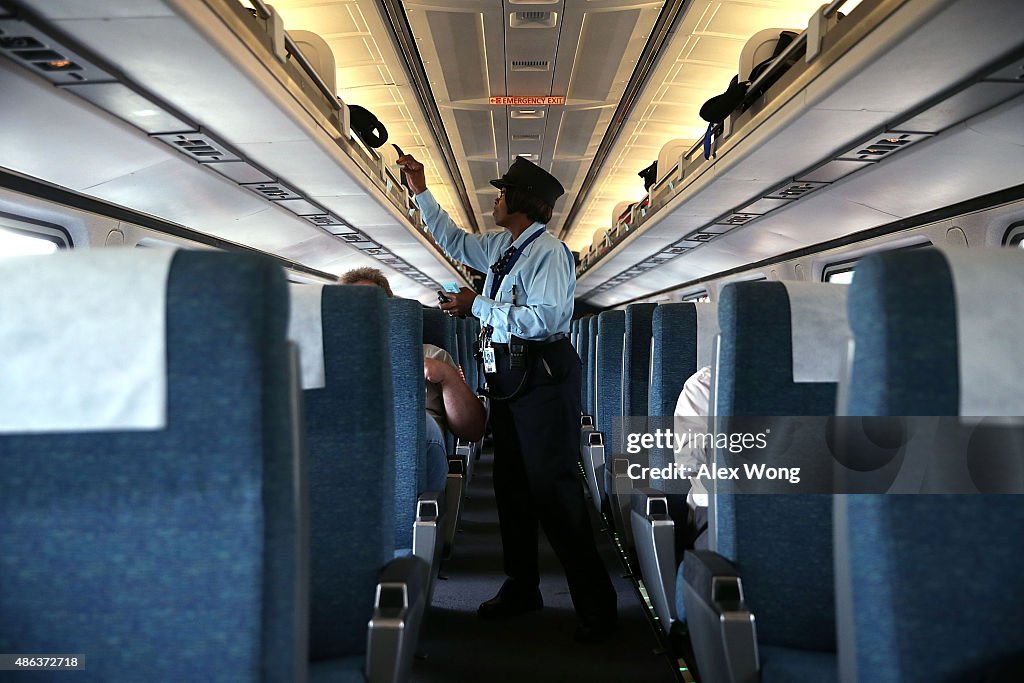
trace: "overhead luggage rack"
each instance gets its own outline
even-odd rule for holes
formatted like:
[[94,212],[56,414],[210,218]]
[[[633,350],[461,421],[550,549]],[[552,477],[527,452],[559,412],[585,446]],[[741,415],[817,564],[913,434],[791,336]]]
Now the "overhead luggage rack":
[[[375,151],[368,148],[349,131],[347,110],[281,27],[280,18],[259,0],[252,11],[231,0],[143,2],[129,8],[112,9],[102,3],[16,2],[4,0],[0,16],[0,49],[12,60],[0,66],[5,92],[32,92],[22,107],[4,112],[3,122],[9,136],[34,145],[40,152],[4,160],[11,170],[248,246],[275,253],[324,271],[340,273],[367,255],[430,292],[447,281],[468,282],[469,270],[447,258],[427,236],[408,191]],[[66,160],[45,152],[48,144],[60,145],[60,138],[39,141],[38,119],[45,114],[65,118],[75,151]],[[63,164],[94,164],[99,155],[113,155],[122,175],[97,183],[79,167],[81,179]],[[46,60],[28,60],[31,45],[38,43],[57,56]],[[166,159],[172,150],[192,162],[184,164]],[[145,138],[165,144],[166,153],[155,152]],[[44,78],[59,87],[46,91],[35,78]],[[433,298],[421,288],[414,297]],[[261,207],[240,195],[261,199]],[[132,147],[144,152],[131,158]]]
[[[930,211],[1024,182],[1017,152],[1024,136],[1012,123],[1024,108],[1024,46],[1011,27],[1024,19],[1024,8],[1010,0],[865,0],[842,21],[836,21],[841,0],[822,7],[811,19],[808,26],[750,86],[747,102],[723,122],[706,160],[702,143],[693,144],[672,166],[665,164],[650,191],[648,211],[634,217],[629,229],[612,236],[612,247],[584,253],[578,271],[578,295],[594,305],[607,306],[693,279]],[[822,201],[843,208],[843,220],[820,226]],[[799,60],[780,76],[783,63]]]

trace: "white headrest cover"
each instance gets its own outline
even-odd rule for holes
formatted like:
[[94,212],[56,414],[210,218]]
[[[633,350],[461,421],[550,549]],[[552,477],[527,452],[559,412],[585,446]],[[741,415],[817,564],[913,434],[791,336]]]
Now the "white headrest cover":
[[713,365],[714,360],[715,340],[719,333],[719,324],[717,314],[717,303],[696,303],[695,307],[697,319],[697,368],[709,367]]
[[790,300],[794,382],[835,382],[839,381],[851,334],[848,326],[846,302],[848,286],[837,284],[802,282],[783,282]]
[[301,30],[287,32],[302,53],[318,73],[332,93],[336,91],[337,64],[332,50],[324,38],[314,32]]
[[1021,390],[1020,373],[1022,368],[1020,340],[1024,330],[1024,300],[1020,297],[1024,289],[1024,250],[1007,248],[993,249],[941,248],[953,276],[957,321],[960,392],[960,416],[1024,416],[1024,394]]
[[784,31],[790,31],[797,34],[801,33],[802,29],[767,28],[760,31],[752,36],[742,48],[739,60],[738,77],[741,82],[750,80],[752,68],[766,60],[771,58],[779,39],[780,34]]
[[0,264],[0,433],[22,433],[141,430],[163,429],[167,423],[166,326],[166,293],[169,269],[175,250],[112,248],[61,252],[50,255],[3,259]]
[[322,295],[323,285],[289,283],[290,299],[290,312],[288,338],[298,346],[301,370],[301,389],[323,388],[326,384],[322,323]]
[[681,156],[692,146],[694,141],[682,139],[673,139],[663,145],[659,153],[657,162],[658,174],[659,180],[665,177],[668,173],[679,161]]

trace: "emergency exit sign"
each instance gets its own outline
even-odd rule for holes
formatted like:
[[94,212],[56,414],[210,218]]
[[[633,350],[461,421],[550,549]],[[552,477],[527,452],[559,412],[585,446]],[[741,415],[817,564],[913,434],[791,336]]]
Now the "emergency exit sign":
[[561,105],[565,104],[565,96],[541,96],[537,97],[521,96],[499,96],[497,97],[489,97],[489,104],[496,106],[540,106]]

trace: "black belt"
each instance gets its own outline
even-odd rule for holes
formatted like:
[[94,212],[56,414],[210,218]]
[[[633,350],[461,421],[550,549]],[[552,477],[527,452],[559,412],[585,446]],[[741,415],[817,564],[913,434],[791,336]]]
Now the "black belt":
[[[548,345],[562,340],[568,338],[567,333],[557,333],[557,334],[548,339],[543,341],[535,340],[520,340],[528,347],[535,347]],[[508,352],[508,343],[503,343],[493,342],[492,345],[495,351]]]

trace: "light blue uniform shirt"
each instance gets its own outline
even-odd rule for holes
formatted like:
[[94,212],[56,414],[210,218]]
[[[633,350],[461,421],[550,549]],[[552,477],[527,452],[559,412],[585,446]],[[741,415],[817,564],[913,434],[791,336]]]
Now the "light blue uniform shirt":
[[[485,325],[493,327],[492,341],[506,344],[512,335],[525,339],[544,341],[559,333],[568,334],[573,310],[576,281],[574,260],[566,245],[545,230],[544,223],[534,223],[513,242],[509,231],[475,236],[458,228],[428,190],[414,197],[428,230],[442,249],[453,258],[486,274],[484,292],[473,301],[472,312]],[[494,276],[490,268],[510,246],[519,246],[540,230],[545,233],[528,245],[512,269],[505,277],[494,299],[487,298]],[[514,285],[516,305],[512,303]]]

